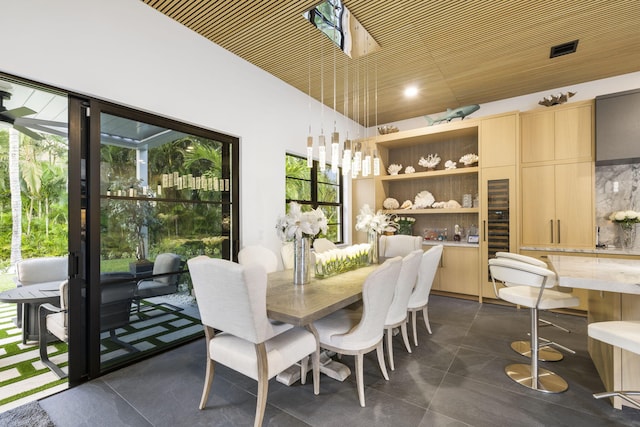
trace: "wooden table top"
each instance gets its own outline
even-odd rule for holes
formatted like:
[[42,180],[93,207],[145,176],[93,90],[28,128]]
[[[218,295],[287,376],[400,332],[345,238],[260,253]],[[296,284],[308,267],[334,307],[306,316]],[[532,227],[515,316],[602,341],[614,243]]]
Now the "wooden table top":
[[285,270],[268,274],[267,303],[267,313],[269,318],[300,326],[306,325],[353,303],[359,301],[362,297],[362,286],[369,274],[380,265],[372,265],[323,279],[312,278],[310,283],[305,285],[293,285],[293,270]]

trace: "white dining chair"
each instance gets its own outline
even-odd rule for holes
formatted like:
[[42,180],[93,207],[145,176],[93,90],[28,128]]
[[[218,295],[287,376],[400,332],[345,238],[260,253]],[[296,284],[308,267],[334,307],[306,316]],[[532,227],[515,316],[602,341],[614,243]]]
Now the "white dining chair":
[[313,247],[315,252],[320,253],[335,249],[338,247],[333,242],[325,238],[316,238],[313,243]]
[[[543,345],[539,347],[538,354],[539,361],[559,361],[564,358],[563,354],[551,346],[555,346],[571,354],[575,354],[575,351],[565,346],[558,343],[539,336],[538,338]],[[510,259],[515,261],[522,262],[544,268],[548,268],[547,264],[543,261],[536,258],[510,252],[506,252],[500,251],[495,254],[496,258]],[[529,340],[518,340],[511,343],[511,348],[516,352],[526,357],[531,357],[531,349]],[[552,326],[570,334],[570,330],[545,319],[539,318],[539,327]],[[504,286],[511,286],[507,282]]]
[[530,308],[530,333],[531,361],[529,365],[523,364],[511,364],[505,367],[506,374],[514,381],[530,389],[547,393],[558,393],[566,390],[569,386],[563,378],[551,371],[539,367],[538,351],[539,347],[538,330],[538,320],[539,310],[556,309],[578,305],[579,300],[570,294],[553,290],[556,285],[556,276],[553,271],[535,265],[503,258],[494,258],[489,260],[489,268],[494,286],[496,280],[512,285],[501,288],[497,292],[499,298],[510,303]]
[[258,245],[249,245],[240,250],[238,254],[238,263],[242,265],[257,264],[261,265],[265,269],[267,273],[275,272],[278,268],[278,262],[276,254],[266,247]]
[[379,238],[379,256],[383,258],[392,258],[398,256],[404,257],[414,250],[422,249],[422,236],[396,235],[388,236],[382,234]]
[[[617,348],[638,354],[640,355],[640,321],[602,321],[588,324],[588,333],[589,337],[596,339]],[[630,396],[640,396],[640,391],[622,390],[611,391],[596,393],[593,395],[596,399],[618,397],[629,403],[634,407],[640,409],[640,400],[635,400]]]
[[403,258],[402,263],[402,267],[397,280],[394,296],[386,316],[384,327],[385,331],[387,350],[387,357],[391,370],[395,370],[392,341],[394,328],[400,328],[402,338],[408,353],[412,352],[409,342],[407,330],[408,310],[408,303],[416,283],[423,253],[421,249],[413,251]]
[[308,330],[285,323],[269,321],[266,308],[267,276],[264,267],[254,263],[245,266],[225,260],[200,256],[187,261],[205,333],[207,360],[205,382],[199,408],[204,409],[207,402],[214,375],[214,361],[224,365],[258,382],[257,399],[254,426],[262,426],[270,379],[301,360],[301,377],[306,378],[308,356],[312,355],[314,393],[319,395],[319,346],[315,335]]
[[362,312],[343,308],[313,323],[319,337],[320,347],[339,354],[355,356],[356,383],[360,405],[365,406],[363,371],[363,361],[364,355],[376,349],[379,366],[384,378],[389,379],[385,364],[383,346],[384,322],[395,291],[395,287],[402,265],[402,258],[396,257],[386,261],[379,267],[369,274],[363,285],[362,294]]
[[437,245],[424,252],[420,263],[416,285],[409,299],[407,310],[410,314],[414,341],[415,346],[418,346],[417,333],[417,314],[421,310],[426,329],[430,335],[432,332],[429,320],[428,311],[429,296],[440,261],[443,251],[443,245]]

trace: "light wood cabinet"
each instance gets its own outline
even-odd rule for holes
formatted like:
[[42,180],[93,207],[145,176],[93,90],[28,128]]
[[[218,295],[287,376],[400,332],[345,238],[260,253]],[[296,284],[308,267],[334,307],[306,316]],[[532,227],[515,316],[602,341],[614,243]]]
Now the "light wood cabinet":
[[434,290],[452,293],[475,296],[479,296],[479,278],[478,273],[479,251],[477,247],[459,246],[445,246],[443,252],[440,264],[433,287]]
[[594,169],[593,162],[573,163],[523,167],[521,173],[522,226],[521,233],[523,246],[535,246],[577,248],[595,248],[594,193]]
[[484,168],[515,165],[517,161],[518,135],[518,113],[509,113],[507,114],[488,118],[481,121],[480,128],[480,166]]
[[530,163],[573,160],[578,161],[588,161],[593,159],[593,133],[594,129],[593,120],[593,101],[575,102],[541,110],[537,110],[521,114],[521,160],[523,164]]

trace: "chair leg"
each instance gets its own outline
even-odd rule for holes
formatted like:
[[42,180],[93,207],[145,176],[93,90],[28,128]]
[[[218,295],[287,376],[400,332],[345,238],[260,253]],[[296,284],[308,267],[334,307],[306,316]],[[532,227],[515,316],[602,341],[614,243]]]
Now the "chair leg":
[[313,376],[314,394],[317,395],[319,394],[320,378],[320,357],[319,346],[318,346],[312,356],[312,366]]
[[58,378],[62,379],[67,378],[68,375],[59,367],[49,359],[47,351],[47,338],[45,318],[42,314],[39,317],[39,352],[40,358],[42,363],[50,369]]
[[423,309],[423,316],[426,328],[427,328],[429,334],[432,334],[432,330],[431,329],[428,314],[428,308],[426,305]]
[[413,334],[414,344],[416,347],[418,346],[417,333],[416,319],[417,313],[416,311],[411,311],[411,316],[412,328]]
[[408,353],[412,353],[412,351],[409,343],[407,327],[407,322],[405,322],[401,324],[401,330],[403,341],[405,345],[405,347],[408,352]]
[[395,370],[393,355],[392,334],[392,328],[387,328],[385,329],[385,333],[387,348],[387,354],[390,368],[392,371]]
[[611,392],[604,392],[593,394],[593,397],[597,399],[605,398],[618,397],[630,403],[635,407],[640,409],[640,402],[628,396],[640,396],[640,391],[613,391]]
[[[364,385],[363,382],[363,354],[359,353],[355,355],[357,389],[359,400],[361,407],[365,407]],[[380,361],[380,354],[377,355]],[[382,360],[384,360],[384,356],[382,356]]]
[[268,383],[269,379],[268,374],[268,364],[265,343],[256,344],[256,349],[258,372],[258,385],[256,409],[254,427],[261,427],[264,416],[268,392]]
[[204,409],[207,401],[212,384],[214,376],[214,372],[215,368],[213,360],[207,356],[207,360],[205,377],[205,381],[199,407],[200,410]]
[[381,339],[376,348],[377,355],[380,369],[384,377],[388,382],[389,378],[384,358],[383,343]]
[[306,384],[306,379],[308,367],[308,363],[309,357],[307,356],[300,361],[300,368],[301,366],[300,375],[300,381],[302,385]]

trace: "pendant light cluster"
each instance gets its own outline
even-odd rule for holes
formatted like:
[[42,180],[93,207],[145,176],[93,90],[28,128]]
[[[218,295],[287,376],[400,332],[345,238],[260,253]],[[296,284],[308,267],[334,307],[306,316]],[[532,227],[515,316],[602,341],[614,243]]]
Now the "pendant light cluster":
[[[349,139],[348,133],[342,145],[340,141],[340,136],[337,129],[336,86],[337,67],[336,58],[336,47],[333,51],[333,130],[330,136],[330,155],[332,172],[337,173],[341,165],[343,175],[355,178],[361,175],[365,177],[380,174],[380,160],[375,149],[371,150],[363,142],[366,138]],[[349,118],[349,99],[352,99],[354,121],[358,122],[360,117],[360,88],[364,86],[362,99],[364,106],[363,117],[365,132],[369,129],[369,112],[371,104],[369,94],[371,88],[369,75],[370,61],[368,57],[364,62],[355,59],[350,65],[348,57],[344,66],[344,116]],[[349,19],[353,19],[348,11],[340,1],[326,2],[331,5],[333,11],[330,15],[333,29],[324,32],[336,45],[344,50],[339,41],[357,39],[364,40],[364,49],[359,56],[366,57],[367,53],[367,46],[371,45],[380,48],[372,37],[357,22],[352,33],[338,33],[338,22],[345,12]],[[324,95],[324,56],[321,48],[320,55],[321,107],[321,131],[318,137],[318,164],[321,171],[327,170],[327,146],[323,129],[325,104]],[[313,167],[314,143],[310,124],[307,140],[307,167]],[[310,33],[308,33],[309,41],[309,83],[308,87],[309,107],[309,113],[311,116],[311,59],[312,51],[310,41]],[[375,70],[374,100],[375,104],[375,119],[377,128],[377,64]],[[352,64],[354,71],[351,75],[353,88],[350,98],[349,93],[349,68]],[[364,79],[361,86],[360,78],[362,74]],[[323,15],[325,22],[328,14]]]

